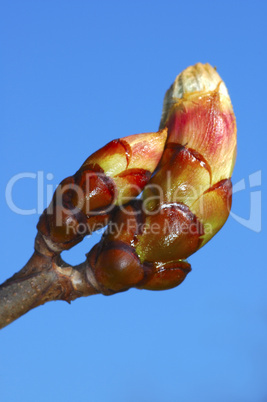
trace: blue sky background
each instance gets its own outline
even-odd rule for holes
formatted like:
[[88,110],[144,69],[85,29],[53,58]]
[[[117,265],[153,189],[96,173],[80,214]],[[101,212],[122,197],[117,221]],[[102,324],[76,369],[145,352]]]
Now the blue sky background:
[[[230,217],[226,225],[212,241],[189,259],[193,270],[181,286],[169,291],[155,292],[133,290],[110,297],[94,296],[77,300],[71,306],[64,302],[49,303],[29,313],[0,332],[0,372],[1,402],[81,401],[106,402],[112,401],[195,402],[267,402],[267,315],[266,218],[264,188],[266,173],[266,62],[267,34],[266,23],[267,3],[263,1],[130,1],[15,1],[1,3],[0,23],[1,51],[0,75],[1,97],[1,209],[2,241],[0,278],[1,282],[23,266],[32,253],[38,214],[24,216],[12,212],[5,201],[5,187],[14,174],[44,172],[45,199],[47,184],[55,186],[64,178],[74,173],[91,153],[113,139],[140,132],[157,131],[164,93],[181,70],[197,62],[208,62],[217,67],[229,90],[237,119],[238,131],[238,156],[232,183],[246,186],[234,196],[233,213],[247,221],[238,222],[239,218]],[[37,207],[37,181],[29,178],[15,183],[12,200],[21,208],[28,209]],[[80,263],[95,241],[94,235],[63,256],[71,263]],[[261,185],[257,174],[254,188],[249,189],[249,175],[262,170]],[[52,173],[53,179],[47,180],[47,173]],[[262,191],[262,212],[259,204]]]

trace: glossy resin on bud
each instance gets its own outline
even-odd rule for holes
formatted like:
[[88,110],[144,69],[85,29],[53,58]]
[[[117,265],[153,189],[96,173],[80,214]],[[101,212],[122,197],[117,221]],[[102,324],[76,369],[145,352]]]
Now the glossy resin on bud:
[[[118,292],[124,291],[132,287],[151,290],[161,290],[171,288],[180,284],[191,269],[189,264],[185,261],[178,260],[174,261],[170,260],[163,261],[142,261],[136,249],[138,242],[138,237],[143,231],[145,226],[149,224],[146,213],[144,212],[142,200],[134,200],[122,209],[117,209],[113,215],[103,236],[101,241],[91,250],[87,256],[88,262],[93,272],[96,281],[103,294],[112,294]],[[154,253],[159,244],[154,243]],[[164,251],[161,245],[159,251]],[[160,259],[162,258],[162,254],[160,254]]]
[[186,203],[183,196],[177,197],[176,201],[185,203],[195,215],[198,220],[202,223],[204,232],[201,236],[201,247],[218,232],[227,219],[230,212],[232,191],[231,179],[236,157],[236,123],[230,98],[226,86],[215,69],[208,64],[199,63],[194,66],[188,68],[177,77],[174,83],[166,93],[161,124],[168,128],[169,132],[167,143],[167,147],[183,146],[191,156],[191,160],[184,169],[183,173],[178,173],[177,178],[173,177],[174,182],[179,182],[178,187],[190,187],[190,199]]
[[89,157],[74,175],[63,180],[56,190],[51,203],[41,216],[37,227],[49,248],[56,252],[68,249],[83,239],[85,235],[106,225],[114,206],[123,205],[142,192],[159,162],[163,151],[167,136],[167,128],[158,132],[133,135],[112,141]]
[[[132,202],[126,207],[134,213],[133,224],[127,211],[119,211],[114,215],[102,240],[88,255],[88,259],[97,280],[107,293],[121,291],[133,286],[139,288],[154,290],[163,290],[179,285],[184,279],[191,268],[186,259],[213,237],[224,224],[230,212],[232,187],[231,178],[236,156],[236,123],[230,99],[225,85],[214,68],[207,64],[203,65],[199,63],[188,68],[179,75],[165,96],[160,128],[168,128],[168,136],[162,158],[155,174],[150,180],[143,193],[142,201]],[[125,227],[115,235],[110,232],[112,227],[119,227],[123,221]]]

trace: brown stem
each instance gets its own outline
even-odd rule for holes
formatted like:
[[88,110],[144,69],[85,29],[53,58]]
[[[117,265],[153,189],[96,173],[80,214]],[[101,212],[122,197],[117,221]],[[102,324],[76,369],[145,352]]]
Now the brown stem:
[[100,293],[91,271],[90,267],[87,261],[77,266],[71,266],[67,264],[61,259],[60,255],[56,255],[46,250],[45,254],[40,254],[40,240],[37,235],[36,244],[36,250],[26,265],[20,271],[10,278],[0,286],[0,329],[9,324],[32,309],[49,301],[58,300],[64,300],[69,302],[77,298]]

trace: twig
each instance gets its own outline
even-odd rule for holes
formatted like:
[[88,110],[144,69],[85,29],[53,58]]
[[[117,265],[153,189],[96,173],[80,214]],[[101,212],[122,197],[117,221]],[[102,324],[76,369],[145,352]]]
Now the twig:
[[40,242],[40,238],[37,236],[33,255],[24,267],[0,286],[0,328],[4,327],[12,322],[32,309],[49,301],[62,300],[69,302],[77,298],[101,293],[91,271],[88,261],[76,266],[72,266],[63,261],[60,256],[52,253],[43,246]]

